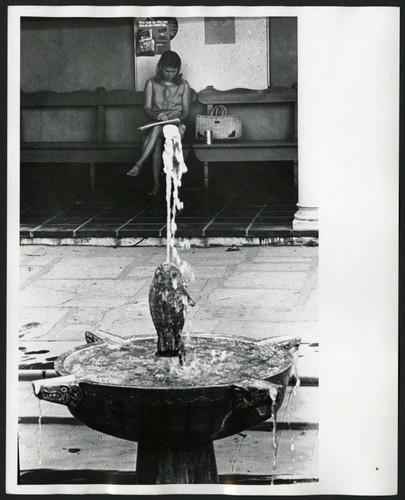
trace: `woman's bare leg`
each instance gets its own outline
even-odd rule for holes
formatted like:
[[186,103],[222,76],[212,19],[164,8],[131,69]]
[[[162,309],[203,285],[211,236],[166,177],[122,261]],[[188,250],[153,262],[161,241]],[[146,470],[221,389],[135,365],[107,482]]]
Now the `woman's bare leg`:
[[142,147],[141,156],[134,166],[126,174],[132,176],[136,176],[139,174],[142,167],[147,158],[148,158],[154,149],[159,136],[161,132],[161,126],[156,126],[152,128],[150,133],[146,136]]
[[152,189],[147,193],[153,196],[159,192],[160,186],[160,178],[162,162],[163,142],[163,137],[158,137],[155,148],[153,152],[152,162],[153,170],[153,176],[154,184]]

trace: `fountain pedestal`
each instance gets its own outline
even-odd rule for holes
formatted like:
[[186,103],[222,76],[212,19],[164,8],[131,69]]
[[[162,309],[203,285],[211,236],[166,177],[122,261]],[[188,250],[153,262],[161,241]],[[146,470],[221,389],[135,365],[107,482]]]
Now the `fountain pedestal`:
[[185,449],[173,446],[151,443],[146,440],[140,440],[138,446],[136,472],[136,480],[137,484],[215,484],[219,482],[216,461],[214,452],[213,441],[189,447]]

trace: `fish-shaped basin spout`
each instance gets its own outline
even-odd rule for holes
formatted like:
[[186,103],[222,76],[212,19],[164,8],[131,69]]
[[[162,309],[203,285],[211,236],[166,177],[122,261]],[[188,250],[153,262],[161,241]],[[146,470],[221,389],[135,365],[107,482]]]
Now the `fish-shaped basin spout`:
[[301,338],[292,336],[278,336],[274,337],[268,338],[258,341],[258,345],[270,343],[279,347],[282,347],[289,351],[292,354],[298,350],[301,343]]
[[133,341],[133,337],[127,338],[121,337],[118,335],[107,332],[100,330],[96,330],[96,333],[88,331],[85,332],[85,339],[87,344],[98,343],[104,343],[108,344],[112,348],[119,348],[121,349],[130,348]]
[[261,407],[267,405],[277,405],[282,397],[283,387],[281,384],[274,383],[263,380],[247,379],[232,385],[232,394],[234,410],[238,411]]
[[69,375],[65,376],[46,379],[41,379],[32,382],[33,391],[35,396],[40,399],[67,406],[75,407],[79,405],[83,398],[83,393],[78,383],[77,383],[74,375]]
[[164,356],[173,357],[179,355],[184,349],[181,335],[185,320],[186,312],[188,306],[194,306],[195,302],[191,298],[187,290],[187,284],[179,268],[175,265],[171,263],[165,262],[157,267],[150,287],[149,296],[149,304],[151,316],[158,336],[157,351],[157,356]]

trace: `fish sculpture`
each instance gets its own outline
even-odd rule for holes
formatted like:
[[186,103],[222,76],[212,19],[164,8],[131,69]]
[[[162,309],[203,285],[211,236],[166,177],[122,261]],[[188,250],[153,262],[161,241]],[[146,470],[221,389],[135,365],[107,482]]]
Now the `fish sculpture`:
[[88,331],[85,332],[85,339],[87,344],[97,343],[100,342],[104,342],[112,349],[119,349],[123,350],[127,349],[131,349],[131,345],[133,341],[133,337],[128,338],[124,338],[114,334],[100,330],[97,330],[95,333]]
[[33,389],[35,396],[41,399],[55,403],[73,407],[78,407],[83,399],[83,394],[82,390],[76,381],[74,375],[66,375],[68,376],[57,377],[46,380],[42,379],[32,382]]
[[188,293],[186,282],[179,268],[175,265],[169,262],[165,262],[157,267],[149,291],[149,304],[151,316],[158,336],[157,349],[157,355],[164,357],[172,357],[179,356],[181,363],[184,356],[184,346],[181,335],[185,320],[187,305],[194,306],[195,303]]

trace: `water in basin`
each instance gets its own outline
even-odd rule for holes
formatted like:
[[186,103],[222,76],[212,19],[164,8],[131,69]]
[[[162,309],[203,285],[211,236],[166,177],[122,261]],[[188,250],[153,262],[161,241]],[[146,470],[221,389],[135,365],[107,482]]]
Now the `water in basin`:
[[106,344],[94,345],[74,352],[64,360],[64,368],[75,376],[78,381],[90,381],[98,383],[149,388],[184,387],[223,385],[233,383],[247,379],[265,379],[286,369],[291,363],[290,353],[271,344],[263,344],[236,339],[219,337],[207,337],[191,336],[191,341],[187,348],[187,355],[184,364],[180,365],[177,358],[167,359],[154,358],[156,343],[154,338],[146,339],[117,347]]

